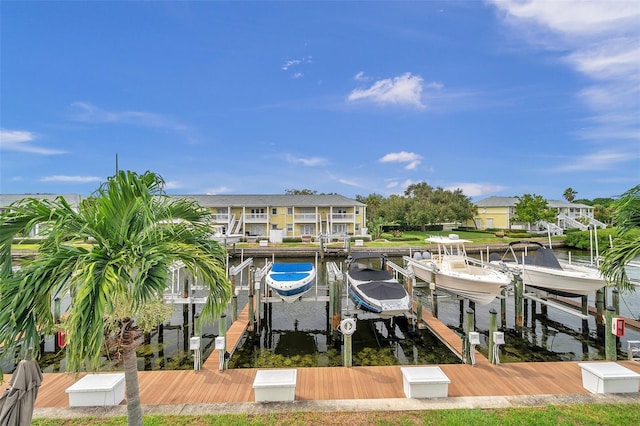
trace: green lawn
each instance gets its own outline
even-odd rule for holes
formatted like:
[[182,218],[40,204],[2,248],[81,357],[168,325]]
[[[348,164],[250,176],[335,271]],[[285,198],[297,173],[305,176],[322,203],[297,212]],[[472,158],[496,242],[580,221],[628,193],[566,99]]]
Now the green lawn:
[[[608,425],[615,426],[640,424],[640,403],[553,405],[542,407],[510,408],[504,409],[471,409],[392,412],[388,411],[344,412],[302,412],[259,414],[189,415],[146,415],[143,423],[149,426],[172,425],[170,426],[203,425],[237,426],[244,425],[324,425],[347,425],[351,426],[370,425],[458,425],[462,426],[477,425],[533,425],[537,426],[576,425]],[[126,417],[116,417],[107,419],[93,418],[55,419],[34,419],[32,424],[36,426],[70,425],[117,426],[127,424]]]

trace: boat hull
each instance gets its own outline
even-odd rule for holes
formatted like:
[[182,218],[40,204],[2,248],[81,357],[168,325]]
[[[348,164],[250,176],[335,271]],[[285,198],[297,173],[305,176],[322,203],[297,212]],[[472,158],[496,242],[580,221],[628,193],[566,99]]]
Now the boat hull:
[[507,275],[500,272],[485,268],[478,267],[470,265],[466,265],[467,273],[458,272],[439,267],[437,264],[430,260],[423,260],[421,261],[410,261],[409,266],[417,278],[429,283],[435,283],[436,288],[452,293],[481,305],[485,305],[490,303],[501,294],[502,290],[508,286],[511,282],[511,278]]
[[280,298],[286,302],[292,302],[297,300],[312,288],[316,277],[315,267],[310,263],[292,264],[274,264],[265,279],[266,283]]
[[[408,294],[402,285],[396,281],[385,281],[383,282],[351,283],[349,286],[349,295],[357,306],[362,309],[377,314],[383,318],[387,318],[405,314],[411,309],[411,300]],[[376,293],[382,292],[390,297],[376,297]]]
[[606,286],[606,281],[595,268],[591,272],[585,267],[580,267],[572,265],[563,265],[563,269],[558,269],[539,267],[532,265],[517,265],[515,272],[520,274],[525,285],[567,297],[577,297],[586,296],[592,294],[602,287]]

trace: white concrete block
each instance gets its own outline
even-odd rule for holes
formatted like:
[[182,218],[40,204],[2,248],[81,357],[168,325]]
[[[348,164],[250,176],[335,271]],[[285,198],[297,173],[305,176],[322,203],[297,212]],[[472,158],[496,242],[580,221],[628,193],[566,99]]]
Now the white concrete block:
[[591,363],[579,363],[582,373],[583,387],[593,393],[633,393],[639,391],[640,378],[640,374],[633,371],[614,362],[593,362]]
[[404,392],[407,398],[423,398],[448,397],[448,386],[450,380],[441,369],[440,367],[434,366],[432,367],[401,367],[401,371],[403,376],[403,384]]
[[118,405],[124,400],[125,384],[125,378],[124,373],[116,373],[112,374],[88,374],[66,389],[69,396],[69,407],[84,406],[109,406]]
[[253,384],[256,402],[281,401],[291,401],[295,400],[295,390],[297,378],[297,370],[293,369],[287,369],[283,370],[258,370],[255,377]]

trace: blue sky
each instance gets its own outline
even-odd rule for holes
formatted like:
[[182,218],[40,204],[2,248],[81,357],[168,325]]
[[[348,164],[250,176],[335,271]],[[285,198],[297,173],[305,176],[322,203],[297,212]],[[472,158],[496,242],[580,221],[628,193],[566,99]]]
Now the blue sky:
[[288,189],[308,189],[347,196],[401,194],[410,183],[426,182],[435,188],[460,189],[474,201],[494,195],[519,196],[528,193],[558,200],[569,186],[582,198],[613,197],[640,183],[640,1],[594,1],[249,2],[1,2],[0,193],[91,193],[114,171],[117,153],[119,169],[157,172],[167,181],[167,192],[175,194],[282,194]]

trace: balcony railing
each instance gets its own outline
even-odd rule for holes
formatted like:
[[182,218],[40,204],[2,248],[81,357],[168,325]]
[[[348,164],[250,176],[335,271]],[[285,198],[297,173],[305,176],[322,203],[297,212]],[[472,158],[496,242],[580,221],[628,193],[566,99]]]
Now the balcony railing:
[[355,216],[353,213],[335,213],[331,214],[331,220],[335,222],[350,222],[354,220]]
[[313,223],[317,222],[318,217],[317,214],[313,213],[302,213],[298,214],[295,214],[294,217],[295,222],[309,222]]
[[213,220],[218,223],[228,223],[229,219],[229,215],[227,214],[212,214]]
[[265,213],[249,213],[251,214],[246,214],[244,217],[245,222],[264,222],[268,220],[268,215]]

